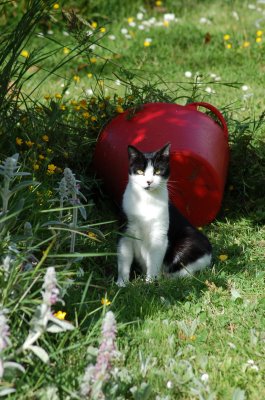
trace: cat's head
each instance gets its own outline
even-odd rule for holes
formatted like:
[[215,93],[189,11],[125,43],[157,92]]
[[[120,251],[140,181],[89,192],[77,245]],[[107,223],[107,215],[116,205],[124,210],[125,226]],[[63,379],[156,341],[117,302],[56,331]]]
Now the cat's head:
[[170,144],[167,144],[162,148],[154,152],[144,153],[139,150],[133,146],[128,146],[129,164],[129,171],[130,179],[144,189],[148,191],[152,191],[162,186],[166,183],[169,176],[169,156]]

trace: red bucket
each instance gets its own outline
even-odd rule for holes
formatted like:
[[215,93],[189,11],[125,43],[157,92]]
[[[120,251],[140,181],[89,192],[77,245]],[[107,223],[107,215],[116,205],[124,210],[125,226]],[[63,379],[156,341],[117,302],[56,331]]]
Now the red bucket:
[[[131,118],[128,110],[114,118],[105,128],[100,135],[96,147],[94,157],[94,163],[97,174],[103,181],[108,191],[116,202],[120,203],[128,180],[128,160],[127,145],[133,145],[143,152],[150,152],[158,149],[167,143],[171,143],[171,172],[168,186],[170,198],[173,203],[194,226],[201,226],[213,221],[221,206],[229,159],[228,134],[226,122],[222,114],[210,104],[202,102],[198,102],[184,106],[168,103],[152,103],[146,104]],[[221,126],[209,116],[197,110],[198,105],[207,108],[220,120]]]

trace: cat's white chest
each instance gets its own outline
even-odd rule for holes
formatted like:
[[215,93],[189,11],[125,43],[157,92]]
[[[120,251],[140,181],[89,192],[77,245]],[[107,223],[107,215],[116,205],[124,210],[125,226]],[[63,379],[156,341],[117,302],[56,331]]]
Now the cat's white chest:
[[127,233],[135,239],[132,240],[133,246],[133,250],[134,256],[142,266],[145,271],[150,263],[154,263],[154,258],[160,265],[155,268],[160,268],[164,257],[168,242],[167,235],[169,223],[168,204],[168,197],[167,193],[151,193],[143,191],[142,189],[138,191],[136,187],[128,185],[124,195],[123,207],[128,219]]

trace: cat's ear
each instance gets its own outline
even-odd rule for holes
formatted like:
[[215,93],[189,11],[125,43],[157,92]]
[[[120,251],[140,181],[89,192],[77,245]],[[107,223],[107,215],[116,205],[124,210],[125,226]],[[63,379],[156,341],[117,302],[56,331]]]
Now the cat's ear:
[[170,145],[171,147],[170,143],[167,143],[164,147],[159,150],[158,152],[160,156],[169,157],[170,153]]
[[128,147],[128,153],[129,159],[136,159],[140,155],[142,154],[138,149],[137,150],[134,146],[130,145]]

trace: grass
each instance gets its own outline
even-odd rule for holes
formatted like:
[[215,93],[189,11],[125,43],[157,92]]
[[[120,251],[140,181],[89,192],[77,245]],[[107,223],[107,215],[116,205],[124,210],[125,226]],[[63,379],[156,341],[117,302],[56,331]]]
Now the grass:
[[[118,323],[117,345],[122,355],[116,366],[119,372],[104,389],[109,399],[260,399],[264,397],[264,345],[265,335],[264,308],[264,270],[265,236],[264,179],[265,171],[263,114],[264,110],[264,38],[256,33],[263,28],[264,22],[260,19],[264,4],[255,2],[253,10],[247,1],[174,2],[169,0],[157,7],[153,1],[122,4],[118,1],[107,2],[74,2],[79,14],[90,22],[96,21],[99,29],[88,40],[84,33],[87,29],[80,18],[71,35],[65,37],[64,31],[69,31],[61,15],[62,6],[68,13],[73,4],[69,1],[61,2],[58,11],[52,7],[37,21],[32,35],[26,34],[25,40],[17,50],[17,67],[24,71],[21,75],[14,73],[20,96],[7,91],[1,110],[2,119],[0,156],[2,161],[19,151],[20,170],[30,172],[33,178],[15,176],[11,183],[31,181],[10,198],[8,212],[0,216],[2,265],[0,279],[2,307],[8,309],[11,345],[4,350],[0,347],[0,359],[19,362],[27,373],[7,368],[0,388],[17,388],[10,398],[37,399],[80,398],[80,381],[89,362],[95,363],[95,353],[101,340],[100,325],[107,311],[113,310]],[[91,169],[91,160],[96,140],[101,129],[118,111],[143,102],[162,100],[184,104],[191,99],[210,102],[224,113],[229,127],[230,167],[222,208],[215,221],[203,228],[214,246],[214,269],[184,280],[161,280],[156,284],[146,285],[139,276],[124,289],[115,287],[116,265],[117,211]],[[63,310],[76,329],[54,334],[45,331],[37,343],[50,355],[49,363],[43,363],[36,354],[20,350],[32,325],[32,317],[41,300],[42,283],[48,266],[54,266],[66,305],[57,304],[52,311]],[[80,182],[80,190],[87,198],[87,202],[76,192],[86,211],[86,218],[73,210],[73,203],[65,200],[62,207],[56,189],[66,167],[70,167]],[[2,30],[7,30],[9,23],[17,24],[26,3],[21,2],[16,11],[11,4],[5,5],[6,15],[1,17]],[[137,28],[142,22],[135,17],[144,4],[146,11],[142,21],[155,17],[162,25]],[[174,13],[178,21],[163,25],[164,13]],[[11,254],[12,262],[7,276],[3,260]],[[47,38],[37,37],[34,33],[49,31]],[[24,227],[25,222],[31,222],[31,232],[27,233]],[[32,254],[37,258],[36,265],[28,265]],[[23,57],[18,54],[23,49],[29,52],[30,57]],[[75,238],[74,249],[70,250],[70,237]],[[133,18],[137,26],[130,26],[127,18]],[[150,46],[143,46],[147,38],[152,39]],[[125,27],[130,38],[120,31]],[[192,73],[191,79],[184,74],[188,71]],[[111,304],[102,304],[105,297]],[[230,40],[223,40],[226,34],[230,35]],[[96,41],[98,47],[88,47]],[[22,144],[16,143],[16,138],[21,138]],[[115,41],[108,37],[115,34]],[[87,256],[77,257],[81,252]]]

